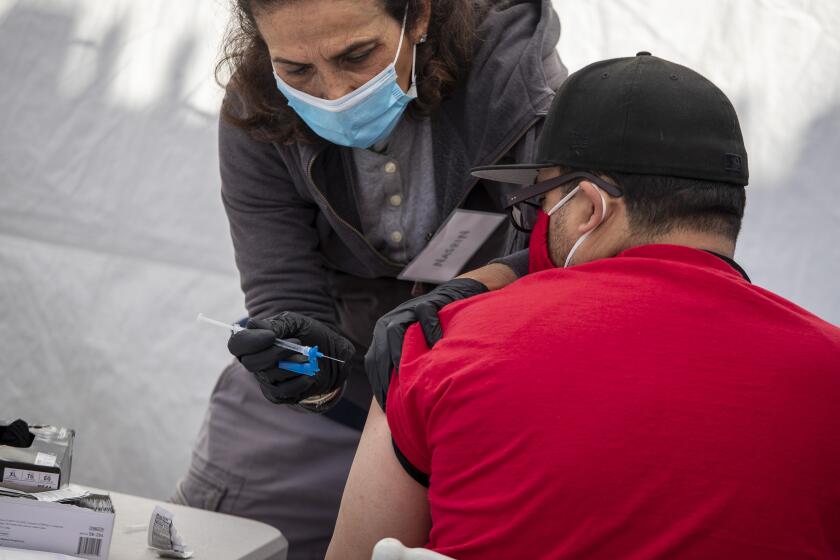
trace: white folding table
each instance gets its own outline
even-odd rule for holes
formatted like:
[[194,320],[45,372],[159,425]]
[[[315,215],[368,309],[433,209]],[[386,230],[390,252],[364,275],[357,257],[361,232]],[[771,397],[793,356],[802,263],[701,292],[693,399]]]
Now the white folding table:
[[190,549],[195,552],[192,560],[286,560],[288,544],[284,536],[276,528],[257,521],[199,509],[157,501],[126,494],[90,489],[95,492],[110,494],[116,514],[109,560],[155,560],[159,558],[155,552],[147,548],[146,544],[148,523],[155,506],[160,505],[174,514],[173,524]]

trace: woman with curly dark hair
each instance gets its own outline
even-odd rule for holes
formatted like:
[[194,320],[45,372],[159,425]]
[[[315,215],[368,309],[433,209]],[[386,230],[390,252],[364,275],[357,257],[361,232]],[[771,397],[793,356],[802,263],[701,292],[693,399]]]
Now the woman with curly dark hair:
[[[401,336],[407,325],[419,317],[431,344],[440,333],[435,311],[449,302],[503,286],[527,271],[527,236],[504,225],[487,234],[463,270],[474,270],[433,289],[421,275],[404,273],[407,264],[423,252],[446,221],[457,224],[468,211],[501,212],[507,188],[474,180],[468,172],[474,166],[531,160],[542,119],[566,72],[555,50],[561,28],[549,0],[236,0],[217,75],[226,88],[219,133],[222,197],[229,221],[249,319],[246,329],[231,337],[228,348],[240,359],[225,370],[215,388],[187,476],[179,484],[175,501],[258,519],[278,527],[290,541],[289,559],[322,557],[331,535],[343,487],[373,393],[384,409],[389,375],[399,363]],[[318,359],[318,371],[305,375],[278,366],[278,362],[300,359],[273,345],[274,337],[298,340],[340,361]],[[376,336],[367,360],[374,391],[365,375],[364,353],[370,345],[376,323]],[[377,318],[399,305],[378,324]]]

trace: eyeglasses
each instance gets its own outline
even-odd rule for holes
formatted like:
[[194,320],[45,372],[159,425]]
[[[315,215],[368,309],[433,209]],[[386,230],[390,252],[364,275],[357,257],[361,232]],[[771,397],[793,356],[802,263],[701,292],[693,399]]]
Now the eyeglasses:
[[611,183],[602,178],[587,172],[572,172],[526,186],[508,196],[506,206],[512,224],[516,229],[525,233],[530,233],[537,213],[542,207],[546,193],[572,181],[585,179],[590,181],[609,194],[615,197],[623,196],[623,191],[620,186]]

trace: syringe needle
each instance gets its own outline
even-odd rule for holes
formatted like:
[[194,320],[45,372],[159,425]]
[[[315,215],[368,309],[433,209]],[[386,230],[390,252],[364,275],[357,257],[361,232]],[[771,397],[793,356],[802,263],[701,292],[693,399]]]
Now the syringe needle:
[[[310,347],[289,342],[280,338],[274,340],[274,345],[283,348],[294,351],[303,355],[307,355],[310,351]],[[245,329],[237,323],[230,324],[210,318],[200,313],[196,319],[201,321],[231,330],[235,333]],[[325,355],[318,351],[318,357],[322,357],[334,361],[344,364],[345,361]]]
[[320,357],[321,357],[334,361],[344,364],[345,362],[346,361],[325,355],[322,354]]

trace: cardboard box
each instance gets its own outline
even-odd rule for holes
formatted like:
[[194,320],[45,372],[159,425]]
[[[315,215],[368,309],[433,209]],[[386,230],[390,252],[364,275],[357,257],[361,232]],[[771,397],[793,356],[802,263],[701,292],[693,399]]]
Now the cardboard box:
[[[107,560],[114,526],[115,514],[107,496],[93,496],[93,501],[98,500],[96,509],[61,503],[44,502],[23,498],[0,497],[0,546],[65,554],[100,560]],[[82,503],[90,504],[92,499],[85,499]]]

